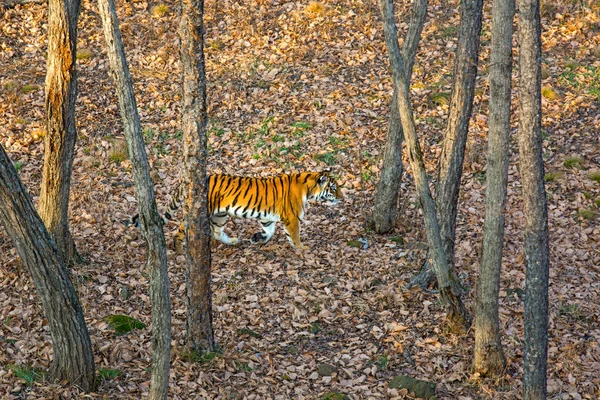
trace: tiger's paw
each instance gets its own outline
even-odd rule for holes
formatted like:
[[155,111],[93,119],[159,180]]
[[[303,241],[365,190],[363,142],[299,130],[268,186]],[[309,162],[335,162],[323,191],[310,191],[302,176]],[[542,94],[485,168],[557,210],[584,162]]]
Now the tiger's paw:
[[253,234],[250,240],[252,244],[261,243],[266,243],[266,235],[262,232],[257,232]]
[[295,246],[295,250],[300,252],[305,251],[310,249],[309,247],[303,244],[298,244],[300,245]]

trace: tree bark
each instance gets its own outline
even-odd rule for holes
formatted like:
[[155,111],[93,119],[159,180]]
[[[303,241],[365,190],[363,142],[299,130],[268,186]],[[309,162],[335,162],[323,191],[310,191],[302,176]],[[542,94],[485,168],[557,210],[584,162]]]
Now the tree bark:
[[23,263],[32,277],[42,304],[50,329],[53,344],[54,358],[47,377],[54,382],[66,380],[86,391],[92,391],[95,387],[95,368],[91,343],[81,306],[74,288],[69,279],[67,270],[50,236],[36,210],[30,196],[20,180],[17,173],[2,146],[0,145],[0,218],[4,227],[11,238]]
[[504,233],[504,218],[509,158],[509,147],[511,99],[512,46],[514,7],[514,0],[495,0],[493,4],[492,17],[492,38],[490,62],[490,88],[489,111],[488,154],[486,200],[486,213],[484,226],[482,255],[476,293],[475,336],[474,370],[482,375],[500,377],[506,368],[506,361],[503,351],[499,331],[498,302]]
[[[453,87],[446,131],[439,163],[436,191],[436,204],[444,250],[451,272],[451,280],[454,290],[463,290],[454,272],[454,248],[458,198],[462,174],[465,148],[472,111],[475,84],[476,82],[482,18],[482,0],[461,0],[461,19],[458,42],[455,59]],[[427,261],[420,273],[412,280],[410,287],[417,283],[426,287],[434,276]]]
[[519,130],[518,137],[520,172],[521,176],[525,219],[524,235],[526,262],[526,280],[524,314],[525,337],[524,360],[523,399],[546,399],[547,348],[548,338],[548,295],[549,261],[547,205],[544,184],[544,170],[542,154],[541,121],[541,34],[539,0],[518,0],[518,34],[520,46],[519,55]]
[[183,113],[182,117],[185,167],[185,182],[187,190],[187,197],[185,203],[185,233],[187,245],[186,256],[187,306],[187,345],[191,351],[199,354],[216,350],[212,321],[211,264],[211,242],[210,229],[207,212],[208,197],[207,162],[207,120],[206,97],[206,80],[204,54],[203,0],[181,0],[181,18],[179,28],[180,35],[183,90]]
[[47,133],[45,137],[45,150],[42,182],[38,207],[40,215],[52,237],[63,260],[68,263],[76,256],[75,246],[69,230],[68,212],[71,177],[74,149],[77,135],[75,119],[75,105],[77,93],[76,68],[76,56],[77,24],[80,11],[80,0],[49,0],[48,13],[48,56],[45,88],[46,94],[45,102],[47,115]]
[[415,127],[406,79],[405,69],[397,41],[396,28],[394,21],[393,0],[380,0],[380,4],[384,26],[385,41],[388,49],[395,86],[398,91],[398,103],[402,126],[406,139],[408,153],[416,188],[422,205],[428,242],[433,255],[434,267],[440,291],[440,299],[446,310],[448,319],[452,329],[459,331],[465,330],[469,324],[469,316],[463,304],[459,294],[452,292],[450,272],[440,236],[440,231],[437,219],[435,205],[429,189],[424,163]]
[[[402,149],[403,133],[398,108],[397,91],[394,87],[394,92],[390,108],[390,115],[383,161],[383,165],[375,198],[375,203],[371,220],[374,230],[378,233],[385,233],[393,230],[398,207],[398,198],[402,175]],[[408,74],[406,82],[410,85],[413,68],[420,38],[426,15],[428,0],[414,0],[413,11],[402,52],[403,60]]]
[[142,232],[148,244],[147,259],[147,267],[150,272],[150,295],[152,306],[152,369],[150,391],[150,399],[167,399],[169,382],[171,331],[171,317],[166,247],[162,218],[157,210],[150,170],[143,139],[141,125],[134,94],[131,76],[127,65],[115,8],[114,0],[98,0],[99,8],[102,19],[111,71],[117,93],[121,115],[123,122],[138,200],[139,213]]

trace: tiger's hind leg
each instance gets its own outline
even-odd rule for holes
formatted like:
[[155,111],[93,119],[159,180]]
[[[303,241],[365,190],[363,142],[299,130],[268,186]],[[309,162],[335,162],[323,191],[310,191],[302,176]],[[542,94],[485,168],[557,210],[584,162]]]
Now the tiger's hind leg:
[[252,236],[251,241],[253,243],[266,243],[270,240],[273,235],[275,231],[276,226],[276,222],[271,220],[261,220],[260,222],[262,226],[263,232],[257,232]]
[[217,240],[229,245],[235,245],[239,243],[239,238],[230,238],[226,233],[224,229],[228,216],[228,213],[218,213],[220,214],[215,214],[210,217],[210,223],[211,233],[213,237]]

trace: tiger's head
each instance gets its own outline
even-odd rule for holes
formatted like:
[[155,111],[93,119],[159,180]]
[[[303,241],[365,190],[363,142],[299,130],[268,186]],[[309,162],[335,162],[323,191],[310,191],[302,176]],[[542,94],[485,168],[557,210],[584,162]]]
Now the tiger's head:
[[327,201],[333,204],[338,203],[343,197],[342,193],[339,187],[333,178],[329,175],[329,171],[324,171],[316,174],[316,184],[310,190],[308,194],[310,199],[321,200]]

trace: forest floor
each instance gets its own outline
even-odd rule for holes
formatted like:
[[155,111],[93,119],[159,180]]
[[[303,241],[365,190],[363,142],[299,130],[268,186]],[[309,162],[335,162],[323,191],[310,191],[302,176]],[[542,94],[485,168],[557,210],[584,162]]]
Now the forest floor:
[[[523,301],[525,270],[522,230],[524,220],[514,136],[511,144],[505,247],[500,296],[500,322],[508,368],[503,378],[489,381],[471,373],[474,334],[454,335],[443,324],[445,315],[434,292],[402,289],[424,261],[426,248],[422,219],[409,171],[404,174],[397,228],[390,235],[376,235],[365,224],[371,210],[382,158],[392,86],[377,1],[306,2],[211,0],[206,3],[206,57],[208,78],[210,171],[256,176],[333,167],[346,198],[335,207],[310,205],[300,235],[311,250],[299,255],[290,248],[280,226],[273,240],[262,248],[248,243],[233,248],[213,242],[214,329],[221,352],[194,363],[185,354],[184,256],[169,248],[173,319],[173,345],[170,398],[317,399],[337,391],[355,399],[407,397],[406,392],[388,387],[392,377],[403,374],[437,383],[438,399],[520,399],[523,364]],[[71,227],[78,249],[90,262],[70,269],[83,305],[101,382],[97,393],[81,394],[77,388],[47,382],[36,374],[47,369],[52,358],[51,338],[34,286],[5,232],[0,228],[0,397],[8,399],[139,398],[148,394],[151,339],[149,328],[117,336],[103,319],[110,314],[127,314],[149,324],[151,315],[143,240],[138,230],[121,223],[136,212],[136,199],[113,85],[110,77],[96,2],[83,2],[78,45],[79,92],[77,114],[79,137],[74,164],[71,198]],[[586,9],[583,1],[543,2],[543,138],[548,200],[551,260],[550,281],[548,388],[550,399],[600,399],[600,8]],[[178,43],[178,2],[170,1],[149,10],[145,1],[117,2],[119,18],[135,88],[160,209],[164,209],[182,169]],[[32,4],[6,9],[0,27],[0,139],[34,198],[39,192],[43,155],[47,6]],[[447,117],[459,18],[458,1],[431,2],[412,81],[412,100],[429,173],[434,177]],[[485,178],[491,2],[486,2],[479,73],[460,199],[456,245],[456,266],[468,290],[464,300],[472,313],[485,205]],[[256,222],[236,220],[228,228],[246,240],[258,226]],[[406,32],[411,5],[396,1],[400,37]],[[513,121],[516,133],[518,115],[516,99]],[[174,222],[166,227],[167,233],[177,230]],[[518,68],[513,72],[516,97]]]

